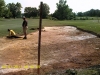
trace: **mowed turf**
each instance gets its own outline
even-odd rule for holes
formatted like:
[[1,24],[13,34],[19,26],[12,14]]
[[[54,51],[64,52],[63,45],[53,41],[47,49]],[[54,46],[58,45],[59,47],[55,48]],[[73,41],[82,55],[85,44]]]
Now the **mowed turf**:
[[[87,30],[92,31],[98,34],[100,34],[100,22],[99,22],[96,20],[71,20],[57,21],[47,19],[43,19],[42,22],[42,27],[47,26],[65,26],[69,25],[76,26],[79,28],[81,28]],[[21,19],[0,19],[0,37],[2,37],[8,35],[7,29],[13,29],[18,35],[22,35],[23,33],[22,28],[22,24],[23,20]],[[35,29],[39,27],[39,19],[27,19],[28,21],[28,25],[29,29],[28,27],[28,33],[33,32],[36,30],[30,30],[31,28],[35,28]]]

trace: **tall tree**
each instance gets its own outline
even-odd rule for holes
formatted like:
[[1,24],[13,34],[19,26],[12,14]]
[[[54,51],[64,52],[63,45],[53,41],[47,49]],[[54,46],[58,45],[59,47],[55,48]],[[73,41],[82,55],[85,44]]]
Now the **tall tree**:
[[33,17],[37,17],[39,13],[38,9],[36,8],[32,8],[31,16]]
[[[84,13],[83,12],[79,12],[78,11],[77,16],[82,17],[84,16]],[[85,12],[85,14],[86,14],[86,13]]]
[[66,6],[66,2],[68,1],[64,0],[59,0],[59,3],[55,4],[57,5],[57,10],[54,12],[53,17],[54,17],[60,20],[69,19],[70,19],[70,17],[72,13],[72,8],[71,10],[67,4]]
[[80,17],[84,17],[86,16],[93,17],[100,17],[100,10],[96,9],[91,9],[91,10],[84,12],[78,12],[78,14],[76,14]]
[[9,10],[6,6],[3,13],[3,17],[8,18],[10,18],[12,15],[11,11],[10,13],[10,8]]
[[4,0],[0,0],[0,17],[4,16],[3,15],[3,12],[5,7],[5,3]]
[[31,7],[25,7],[24,11],[24,15],[29,18],[32,17],[37,17],[38,15],[38,9],[34,7],[35,8]]
[[31,15],[31,7],[25,7],[24,11],[24,15],[29,18],[31,17],[30,13]]
[[8,9],[9,9],[12,14],[12,16],[13,18],[18,17],[22,16],[21,15],[21,8],[22,8],[21,4],[17,2],[16,4],[12,3],[7,4]]
[[[43,10],[42,17],[43,18],[47,18],[47,17],[49,13],[50,8],[49,5],[48,5],[45,3],[43,3],[43,8],[42,12]],[[40,11],[40,7],[39,5],[39,9]]]
[[21,17],[21,7],[22,9],[21,3],[18,3],[17,1],[16,6],[16,15],[17,13],[16,17]]

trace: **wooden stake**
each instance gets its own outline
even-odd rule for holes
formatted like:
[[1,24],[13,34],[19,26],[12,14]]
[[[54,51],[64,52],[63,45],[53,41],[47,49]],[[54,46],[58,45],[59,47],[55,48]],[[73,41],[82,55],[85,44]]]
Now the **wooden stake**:
[[42,10],[43,2],[41,2],[40,5],[40,15],[39,28],[39,32],[38,45],[38,75],[40,75],[40,55],[41,43],[41,33],[42,21]]

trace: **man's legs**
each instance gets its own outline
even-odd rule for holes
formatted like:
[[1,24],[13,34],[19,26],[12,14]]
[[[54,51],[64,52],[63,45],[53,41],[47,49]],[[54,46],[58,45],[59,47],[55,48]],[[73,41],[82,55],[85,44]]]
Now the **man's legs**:
[[23,27],[24,38],[22,39],[27,39],[27,28],[25,27]]
[[6,37],[11,39],[14,38],[21,38],[21,37],[14,35],[16,36],[6,36]]
[[12,39],[14,37],[10,36],[6,36],[7,38]]

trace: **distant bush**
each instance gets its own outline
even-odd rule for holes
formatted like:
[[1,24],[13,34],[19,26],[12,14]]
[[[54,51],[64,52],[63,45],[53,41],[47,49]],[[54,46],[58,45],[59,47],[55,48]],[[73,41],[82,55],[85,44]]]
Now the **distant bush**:
[[58,19],[54,17],[48,16],[47,19],[54,20],[58,20]]
[[5,19],[10,19],[10,17],[5,17]]
[[53,17],[52,16],[52,20],[59,20],[57,18]]
[[89,20],[88,17],[80,17],[80,20]]
[[41,17],[31,17],[34,19],[39,19]]

